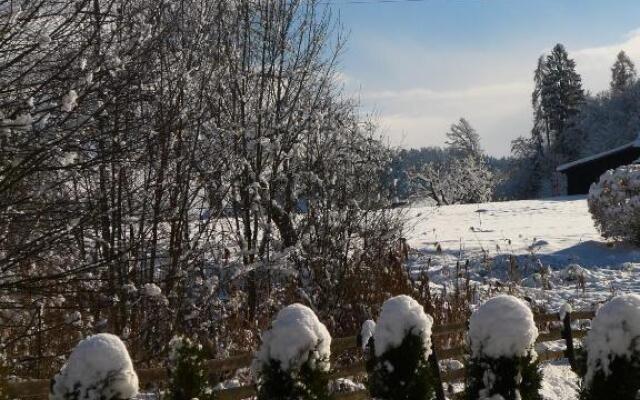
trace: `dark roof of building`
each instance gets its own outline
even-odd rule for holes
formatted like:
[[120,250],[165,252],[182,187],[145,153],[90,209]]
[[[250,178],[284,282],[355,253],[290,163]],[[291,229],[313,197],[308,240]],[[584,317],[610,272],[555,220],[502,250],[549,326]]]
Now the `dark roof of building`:
[[595,160],[605,157],[617,154],[625,151],[629,149],[635,148],[640,149],[640,135],[638,138],[632,142],[626,144],[622,146],[587,157],[580,159],[567,163],[561,165],[556,168],[557,172],[562,172],[577,166],[588,163]]

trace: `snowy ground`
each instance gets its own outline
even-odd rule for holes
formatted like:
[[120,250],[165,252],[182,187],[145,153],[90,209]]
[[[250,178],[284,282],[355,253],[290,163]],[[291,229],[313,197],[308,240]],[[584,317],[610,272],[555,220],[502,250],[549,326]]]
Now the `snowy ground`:
[[[455,276],[455,262],[470,260],[470,275],[474,284],[484,287],[514,283],[520,285],[522,292],[554,312],[565,302],[570,302],[574,309],[592,308],[615,293],[640,291],[640,248],[628,245],[607,243],[596,231],[584,197],[551,198],[553,199],[488,203],[484,204],[413,208],[408,211],[413,224],[408,240],[413,252],[410,261],[410,267],[414,273],[425,270],[435,285],[449,285]],[[584,281],[584,291],[580,286]]]
[[[418,207],[407,210],[413,225],[407,240],[412,249],[409,266],[417,280],[425,272],[435,288],[455,283],[457,261],[463,265],[468,259],[471,282],[485,294],[488,288],[510,285],[548,311],[557,311],[566,301],[573,305],[573,309],[592,309],[615,293],[640,292],[640,248],[628,245],[610,243],[600,236],[594,226],[584,197],[567,197],[542,200],[518,201],[436,207]],[[544,364],[543,394],[547,400],[574,400],[578,398],[578,379],[565,360]]]
[[550,362],[543,366],[543,378],[541,394],[548,400],[574,400],[578,399],[579,380],[576,374],[571,370],[569,364],[563,361]]

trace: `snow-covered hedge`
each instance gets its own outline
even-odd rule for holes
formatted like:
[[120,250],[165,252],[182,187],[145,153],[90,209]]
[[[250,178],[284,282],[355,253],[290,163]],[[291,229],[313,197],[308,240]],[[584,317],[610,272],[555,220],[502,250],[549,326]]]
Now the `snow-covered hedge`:
[[168,368],[169,374],[169,383],[168,388],[161,398],[164,400],[190,400],[194,399],[203,400],[209,400],[214,398],[213,390],[210,386],[207,379],[207,374],[205,365],[206,357],[201,345],[185,337],[177,336],[170,341],[169,346]]
[[489,399],[498,398],[508,400],[526,400],[541,399],[539,392],[541,381],[541,375],[536,362],[537,357],[534,346],[538,333],[532,311],[524,302],[513,296],[501,295],[488,300],[470,317],[469,342],[471,353],[468,370],[468,387],[470,399]]
[[620,240],[626,240],[640,244],[640,164],[631,164],[607,171],[600,177],[599,181],[591,186],[588,198],[588,206],[597,227],[604,237]]
[[633,294],[628,294],[615,297],[599,309],[592,323],[592,327],[584,343],[584,349],[587,355],[587,368],[581,398],[587,400],[592,400],[609,398],[619,400],[636,400],[640,391],[640,296]]
[[374,330],[367,366],[369,391],[374,398],[386,400],[415,399],[431,399],[435,397],[435,388],[438,383],[428,360],[432,350],[431,336],[433,319],[425,313],[422,306],[409,296],[401,295],[387,300],[383,305],[380,316]]
[[254,370],[257,376],[258,398],[262,400],[291,399],[323,399],[328,398],[328,379],[327,374],[330,367],[330,353],[331,337],[325,325],[320,322],[314,312],[306,306],[299,304],[294,304],[286,307],[278,313],[269,330],[262,335],[262,344],[254,361]]
[[52,381],[50,396],[50,400],[124,400],[134,398],[138,393],[138,378],[124,343],[116,335],[101,333],[84,339],[75,347],[66,363]]

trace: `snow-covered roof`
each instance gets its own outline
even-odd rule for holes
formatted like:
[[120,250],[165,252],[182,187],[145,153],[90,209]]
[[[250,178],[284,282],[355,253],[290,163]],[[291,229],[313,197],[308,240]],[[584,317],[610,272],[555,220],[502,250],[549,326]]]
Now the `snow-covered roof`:
[[631,148],[640,148],[640,135],[634,141],[610,150],[595,154],[591,156],[580,159],[567,163],[561,165],[556,168],[557,172],[562,172],[575,166],[583,164],[606,156],[612,155]]

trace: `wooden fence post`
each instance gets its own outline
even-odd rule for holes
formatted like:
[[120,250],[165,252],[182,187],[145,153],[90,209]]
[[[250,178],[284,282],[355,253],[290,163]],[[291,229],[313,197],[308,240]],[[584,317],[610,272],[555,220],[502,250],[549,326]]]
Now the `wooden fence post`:
[[432,351],[429,357],[429,361],[435,374],[436,379],[438,384],[436,388],[436,400],[446,400],[443,385],[439,364],[434,342],[432,344]]
[[575,354],[571,324],[571,312],[566,312],[563,321],[563,329],[561,334],[563,339],[565,340],[566,346],[565,355],[569,361],[572,370],[576,371],[577,366],[576,365]]

